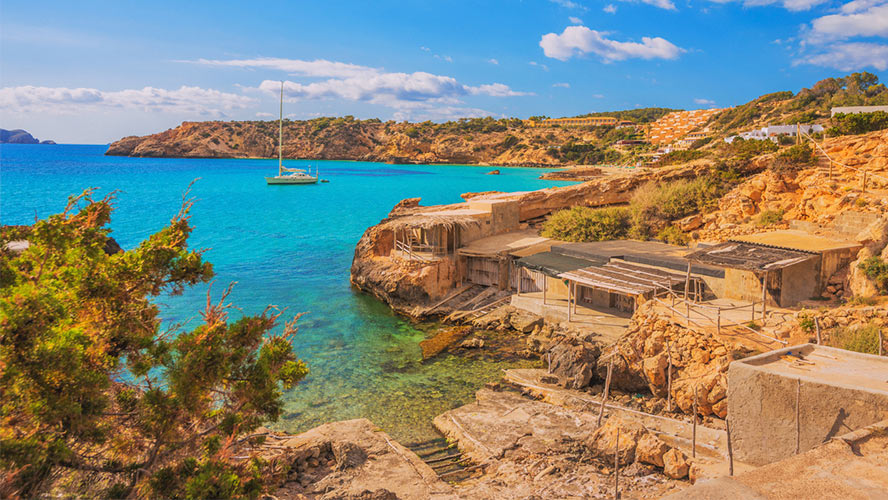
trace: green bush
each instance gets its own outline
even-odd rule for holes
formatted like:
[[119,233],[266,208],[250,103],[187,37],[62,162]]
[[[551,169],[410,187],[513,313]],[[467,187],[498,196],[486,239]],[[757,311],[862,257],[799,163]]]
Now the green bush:
[[629,227],[629,210],[624,207],[614,207],[593,209],[586,207],[572,207],[572,208],[555,212],[543,225],[541,234],[546,237],[570,242],[600,241],[625,238]]
[[681,229],[674,225],[669,225],[659,231],[657,238],[668,244],[684,246],[687,245],[690,239]]
[[507,149],[511,148],[517,145],[521,141],[515,136],[510,134],[505,137],[501,143],[501,148]]
[[877,287],[881,293],[888,293],[888,262],[883,261],[881,258],[874,256],[859,264],[859,268],[864,271],[865,275],[876,283]]
[[844,327],[838,328],[831,333],[829,344],[834,347],[862,353],[874,354],[878,354],[879,326],[872,323],[863,327],[855,329]]
[[692,150],[677,150],[666,154],[661,157],[658,163],[662,166],[665,166],[684,163],[688,162],[708,156],[708,153],[704,151]]
[[872,113],[846,114],[841,113],[836,115],[831,119],[832,127],[827,131],[829,135],[833,136],[846,135],[856,135],[888,128],[888,113],[881,111],[877,111]]
[[411,126],[404,128],[404,134],[411,138],[417,138],[420,134],[420,130],[415,127]]
[[[308,373],[305,365],[294,357],[290,337],[296,333],[295,319],[284,326],[282,334],[273,332],[281,315],[271,307],[259,314],[229,319],[228,288],[217,303],[209,301],[192,330],[177,324],[168,329],[156,305],[166,294],[179,295],[188,287],[212,280],[213,266],[203,259],[203,251],[189,248],[191,201],[186,201],[170,223],[131,249],[114,253],[106,251],[114,202],[111,196],[96,201],[89,190],[71,199],[63,212],[35,222],[28,234],[29,248],[15,256],[0,250],[0,430],[0,490],[25,498],[42,498],[55,488],[72,497],[94,497],[101,488],[108,495],[150,498],[257,497],[263,487],[254,464],[229,462],[238,438],[283,414],[283,390],[296,384]],[[1,250],[8,241],[0,239]]]
[[757,225],[764,227],[781,222],[783,221],[784,212],[781,208],[781,210],[769,210],[761,212],[757,220]]
[[810,145],[806,144],[798,144],[785,149],[776,155],[776,158],[791,165],[802,165],[811,163],[814,157],[814,152]]
[[727,154],[739,160],[747,160],[760,155],[777,151],[779,147],[777,144],[769,140],[745,140],[741,138],[735,138],[730,144],[726,145]]

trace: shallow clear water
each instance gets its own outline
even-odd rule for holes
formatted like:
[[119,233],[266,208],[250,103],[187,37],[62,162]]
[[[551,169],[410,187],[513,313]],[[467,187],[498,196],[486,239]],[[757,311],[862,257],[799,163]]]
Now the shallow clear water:
[[[392,314],[384,304],[351,288],[348,279],[354,247],[364,230],[384,218],[393,205],[403,198],[421,196],[424,204],[458,203],[460,193],[491,190],[516,191],[568,184],[538,180],[540,169],[502,168],[499,176],[485,175],[491,167],[453,166],[413,166],[360,162],[325,161],[311,162],[330,183],[306,186],[266,186],[263,177],[277,172],[275,160],[150,159],[103,156],[104,145],[4,145],[0,147],[0,223],[25,224],[62,210],[67,196],[95,186],[103,192],[119,190],[112,226],[114,239],[128,249],[164,225],[177,212],[184,189],[198,177],[191,194],[198,200],[193,210],[192,247],[209,249],[206,255],[216,269],[216,296],[229,282],[237,282],[231,301],[246,313],[260,313],[268,303],[287,309],[287,314],[307,311],[294,342],[296,354],[308,364],[311,373],[302,384],[287,394],[286,414],[277,426],[293,432],[333,420],[367,417],[399,439],[412,440],[429,436],[431,416],[471,400],[475,389],[498,377],[502,368],[527,362],[478,360],[446,354],[423,364],[418,343],[434,331],[434,325],[412,324]],[[183,296],[162,298],[164,318],[171,321],[191,321],[192,326],[206,299],[206,286],[189,290]],[[293,168],[307,162],[287,161]]]

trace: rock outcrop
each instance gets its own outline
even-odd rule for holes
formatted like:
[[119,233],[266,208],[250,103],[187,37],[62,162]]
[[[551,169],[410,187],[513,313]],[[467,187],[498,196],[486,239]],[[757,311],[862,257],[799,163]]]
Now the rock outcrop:
[[671,356],[673,369],[672,397],[678,407],[686,413],[692,412],[695,391],[697,395],[699,415],[713,414],[723,419],[727,413],[727,386],[726,371],[730,362],[745,355],[746,351],[708,334],[702,334],[673,323],[655,313],[648,307],[642,306],[636,312],[625,335],[613,346],[603,352],[597,367],[598,377],[604,379],[609,361],[614,363],[612,386],[627,391],[648,391],[663,398],[667,395],[669,357]]
[[0,144],[57,144],[53,141],[49,140],[40,141],[24,130],[20,129],[10,130],[0,129]]
[[[823,147],[833,160],[858,170],[845,169],[834,165],[831,178],[826,157],[819,156],[819,165],[797,170],[789,169],[767,169],[741,183],[721,199],[717,210],[702,217],[705,227],[698,229],[698,239],[720,241],[732,236],[762,231],[764,226],[782,227],[790,220],[804,221],[825,227],[840,214],[850,210],[862,212],[883,213],[888,212],[888,131],[884,130],[860,135],[831,138],[824,140]],[[769,155],[755,160],[762,169],[774,161]],[[762,221],[762,213],[770,213],[778,222]],[[867,172],[866,192],[863,192],[863,176],[861,171]]]

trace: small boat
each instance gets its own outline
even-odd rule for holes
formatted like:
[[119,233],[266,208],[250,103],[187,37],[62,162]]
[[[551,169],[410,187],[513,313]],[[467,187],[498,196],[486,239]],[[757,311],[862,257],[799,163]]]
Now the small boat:
[[316,169],[315,176],[310,175],[309,171],[305,169],[291,168],[283,167],[282,162],[282,121],[283,99],[283,82],[281,82],[280,107],[279,130],[279,168],[278,175],[273,177],[265,177],[267,185],[313,184],[317,184],[319,177]]

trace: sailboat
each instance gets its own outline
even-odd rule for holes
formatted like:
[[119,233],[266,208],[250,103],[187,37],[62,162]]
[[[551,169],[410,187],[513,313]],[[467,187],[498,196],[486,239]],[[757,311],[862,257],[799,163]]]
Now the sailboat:
[[313,177],[307,169],[289,168],[282,166],[282,129],[283,107],[283,81],[281,82],[280,105],[279,132],[279,142],[278,146],[279,152],[279,168],[278,175],[273,177],[265,177],[267,185],[292,184],[316,184],[318,180],[317,168]]

